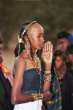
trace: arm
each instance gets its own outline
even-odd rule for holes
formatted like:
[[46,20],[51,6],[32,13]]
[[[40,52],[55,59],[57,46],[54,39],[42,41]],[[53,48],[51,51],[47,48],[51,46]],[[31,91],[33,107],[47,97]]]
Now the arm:
[[32,101],[35,99],[31,96],[26,96],[21,93],[21,89],[23,80],[23,75],[25,67],[24,59],[20,58],[19,59],[19,60],[17,64],[15,74],[15,78],[13,82],[12,95],[12,99],[11,99],[13,104],[25,102],[23,103],[27,102]]
[[[43,91],[45,93],[49,92],[51,79],[51,70],[52,62],[53,50],[53,46],[51,42],[46,42],[43,49],[42,56],[45,66],[44,76],[44,80]],[[50,94],[49,93],[49,95],[50,95]]]
[[[51,68],[49,64],[45,66],[44,77],[44,83],[43,88],[43,92],[45,92],[49,91],[50,87],[51,79]],[[47,67],[48,67],[48,68],[47,69]]]

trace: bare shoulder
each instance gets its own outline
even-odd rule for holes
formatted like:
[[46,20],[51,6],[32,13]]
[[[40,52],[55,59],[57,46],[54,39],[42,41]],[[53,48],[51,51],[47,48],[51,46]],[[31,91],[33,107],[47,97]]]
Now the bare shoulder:
[[15,73],[15,79],[18,83],[18,80],[22,79],[20,80],[22,80],[23,75],[25,68],[25,61],[24,61],[26,57],[23,57],[23,54],[19,56],[17,60],[15,72],[14,75]]
[[18,58],[17,61],[17,65],[16,63],[17,67],[18,68],[20,69],[25,67],[25,62],[27,58],[28,60],[28,54],[27,50],[24,50]]
[[29,54],[27,50],[24,50],[21,54],[19,58],[19,60],[24,60],[28,58]]

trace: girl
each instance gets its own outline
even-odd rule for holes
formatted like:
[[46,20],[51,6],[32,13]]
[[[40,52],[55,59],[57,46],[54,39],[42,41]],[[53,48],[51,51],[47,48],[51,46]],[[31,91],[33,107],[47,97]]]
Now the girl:
[[[50,86],[51,74],[51,70],[52,54],[53,47],[51,43],[51,42],[44,43],[44,30],[43,28],[38,22],[34,21],[30,23],[29,23],[21,29],[20,36],[23,40],[25,47],[25,49],[21,54],[18,59],[18,62],[16,66],[15,75],[13,86],[12,93],[12,103],[15,104],[14,110],[41,110],[42,102],[42,100],[46,100],[51,97],[51,95],[49,91],[48,91]],[[42,49],[42,58],[44,62],[45,68],[44,75],[44,84],[42,79],[43,75],[42,73],[40,60],[37,56],[37,54],[36,54],[39,49]],[[43,84],[43,88],[42,86]]]

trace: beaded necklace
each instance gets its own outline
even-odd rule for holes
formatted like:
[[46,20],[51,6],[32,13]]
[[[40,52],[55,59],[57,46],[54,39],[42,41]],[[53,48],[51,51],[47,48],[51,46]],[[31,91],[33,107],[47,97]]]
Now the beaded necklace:
[[39,57],[38,58],[36,54],[34,57],[34,61],[37,68],[41,71],[41,63]]

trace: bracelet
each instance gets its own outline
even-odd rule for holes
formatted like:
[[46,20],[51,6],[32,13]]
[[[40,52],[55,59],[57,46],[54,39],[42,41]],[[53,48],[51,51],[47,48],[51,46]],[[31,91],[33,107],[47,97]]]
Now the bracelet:
[[46,103],[50,105],[55,103],[54,102],[54,101],[49,100],[49,101]]
[[44,75],[44,79],[46,79],[49,78],[47,79],[51,78],[51,74],[47,75]]
[[51,74],[52,73],[45,73],[44,76],[47,76]]
[[51,81],[51,75],[50,73],[49,77],[44,77],[44,81],[52,82]]
[[45,79],[44,82],[51,82],[51,79]]
[[51,74],[51,71],[47,70],[45,72],[44,70],[44,75],[48,75]]
[[43,94],[41,93],[37,94],[32,94],[32,95],[35,101],[36,100],[43,99]]
[[39,99],[43,99],[43,94],[41,93],[38,94]]
[[51,74],[51,71],[49,70],[45,70],[44,73],[47,74]]
[[34,100],[38,100],[38,98],[37,94],[33,94],[35,95],[32,95],[34,99]]
[[45,74],[44,75],[44,79],[46,77],[50,77],[52,75],[49,73]]

